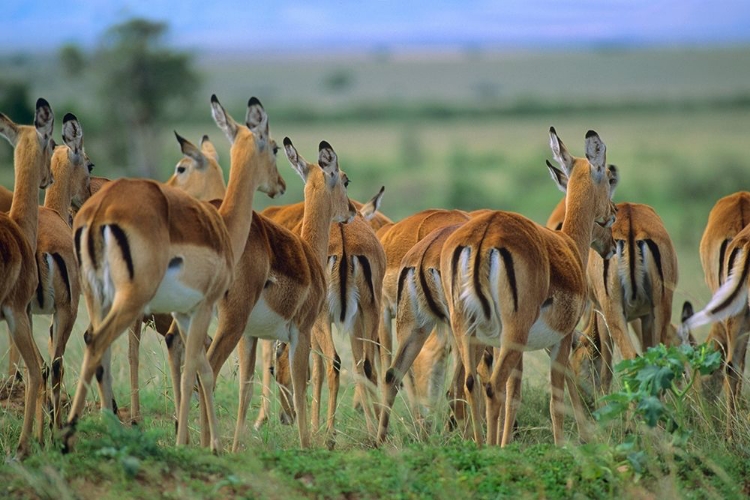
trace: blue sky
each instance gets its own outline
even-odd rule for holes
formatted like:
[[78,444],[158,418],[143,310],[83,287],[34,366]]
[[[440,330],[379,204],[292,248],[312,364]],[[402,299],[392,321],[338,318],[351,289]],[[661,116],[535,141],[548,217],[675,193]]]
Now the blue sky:
[[479,0],[319,1],[272,0],[268,2],[187,0],[177,2],[151,1],[84,0],[71,2],[22,0],[4,0],[0,22],[0,51],[31,50],[35,51],[54,50],[62,43],[71,42],[90,47],[97,42],[106,27],[136,15],[169,22],[171,28],[169,42],[180,47],[210,51],[223,50],[250,52],[317,50],[356,50],[372,48],[435,49],[472,45],[502,48],[551,48],[563,46],[620,45],[678,45],[741,44],[750,42],[750,2],[743,0],[514,0],[483,1]]

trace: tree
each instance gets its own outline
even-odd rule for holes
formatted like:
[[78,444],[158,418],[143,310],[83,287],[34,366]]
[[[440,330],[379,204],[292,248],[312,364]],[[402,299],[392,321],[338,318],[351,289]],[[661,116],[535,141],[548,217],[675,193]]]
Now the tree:
[[193,68],[192,58],[188,54],[173,51],[164,45],[163,40],[169,26],[165,23],[135,18],[109,28],[94,56],[97,67],[101,69],[100,90],[104,108],[113,111],[109,114],[118,127],[120,135],[128,141],[126,149],[129,165],[137,174],[155,178],[159,175],[157,168],[159,164],[158,127],[190,106],[191,100],[198,86],[198,77]]

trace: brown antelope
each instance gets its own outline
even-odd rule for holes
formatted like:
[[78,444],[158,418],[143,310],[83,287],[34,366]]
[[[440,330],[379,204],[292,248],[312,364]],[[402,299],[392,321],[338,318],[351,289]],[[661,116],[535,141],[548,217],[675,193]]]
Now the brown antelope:
[[[215,302],[227,293],[250,232],[253,196],[256,189],[273,196],[284,192],[284,184],[278,173],[272,148],[269,144],[268,116],[259,101],[252,97],[248,103],[246,126],[235,123],[213,94],[211,104],[213,119],[231,142],[231,167],[227,193],[218,210],[214,206],[197,200],[180,190],[147,179],[120,179],[107,184],[83,206],[74,219],[75,247],[82,274],[82,286],[93,329],[85,336],[86,346],[79,383],[71,408],[63,445],[67,448],[82,410],[88,385],[104,354],[116,338],[146,312],[172,312],[185,343],[185,365],[180,385],[183,394],[193,390],[197,373],[200,377],[200,397],[208,418],[212,451],[220,451],[218,429],[213,401],[214,375],[206,357],[204,345]],[[190,398],[181,399],[178,417],[177,444],[186,444]]]
[[[496,211],[471,219],[449,236],[441,251],[441,268],[452,330],[467,374],[465,384],[472,417],[474,436],[477,443],[482,443],[478,391],[484,387],[486,394],[488,443],[505,445],[511,440],[516,408],[513,399],[514,378],[521,376],[522,351],[550,348],[552,397],[550,406],[555,444],[563,442],[564,387],[567,380],[580,432],[584,420],[582,403],[567,372],[569,353],[574,331],[587,302],[588,292],[585,273],[594,225],[611,226],[615,218],[615,209],[610,200],[610,173],[606,167],[606,147],[594,130],[586,133],[586,158],[576,158],[570,155],[553,128],[550,128],[550,145],[560,170],[548,164],[553,178],[560,189],[566,192],[566,215],[561,232],[552,231],[516,213]],[[488,381],[477,380],[475,346],[477,342],[492,345],[497,353],[492,375]]]
[[[375,358],[380,310],[380,294],[385,264],[385,255],[373,229],[390,221],[378,211],[384,190],[382,188],[366,205],[352,200],[352,204],[358,208],[358,214],[349,224],[331,224],[327,255],[328,289],[327,293],[328,316],[313,328],[312,348],[314,353],[312,371],[313,395],[311,411],[313,428],[318,429],[323,375],[323,364],[325,360],[329,394],[327,420],[328,445],[333,446],[335,412],[339,385],[340,360],[332,340],[331,324],[335,322],[338,331],[349,337],[352,346],[354,370],[357,376],[357,399],[366,402],[372,394],[366,383],[376,384]],[[270,341],[262,341],[263,363],[263,395],[260,413],[255,423],[256,430],[268,419],[273,349]],[[282,422],[291,422],[293,418],[288,399],[290,380],[285,374],[289,374],[287,349],[277,350],[276,363],[277,380],[286,390],[282,396]],[[300,211],[295,204],[284,207],[270,207],[262,213],[270,212],[272,220],[298,233],[302,226],[295,216],[303,216],[304,210]],[[367,427],[374,433],[373,416],[369,404],[364,404]]]
[[89,172],[93,166],[84,150],[82,129],[76,117],[68,112],[63,119],[63,144],[55,149],[51,162],[51,168],[55,181],[46,191],[44,207],[39,207],[39,226],[36,256],[39,282],[31,306],[31,314],[49,314],[53,316],[48,347],[51,373],[53,424],[56,429],[62,426],[60,399],[64,371],[63,355],[77,317],[80,294],[79,275],[75,258],[72,229],[67,222],[68,211],[71,205],[80,207],[89,197]]
[[[711,210],[700,244],[700,255],[706,282],[713,296],[705,308],[684,322],[680,332],[684,341],[692,328],[711,323],[708,339],[723,354],[725,366],[724,375],[724,387],[727,409],[726,432],[728,437],[732,436],[737,400],[740,396],[750,325],[750,309],[748,305],[748,280],[750,240],[750,192],[741,191],[720,199]],[[710,383],[706,388],[713,388]]]
[[[170,329],[173,325],[173,319],[170,314],[156,313],[154,314],[144,315],[143,319],[135,321],[131,328],[128,338],[131,391],[131,422],[138,422],[140,418],[139,381],[138,376],[139,362],[138,351],[140,343],[142,323],[152,323],[155,330],[160,334],[165,337],[171,332],[170,340],[179,337],[176,324]],[[112,388],[112,379],[109,361],[109,352],[104,352],[104,361],[97,370],[96,375],[102,408],[110,409],[116,415],[119,411]],[[90,195],[96,194],[105,184],[112,182],[108,177],[89,176],[89,187]],[[80,207],[74,203],[69,210],[69,218],[71,226],[74,217]],[[173,371],[173,387],[176,393],[179,389],[179,371],[175,380]],[[86,331],[91,331],[91,324]]]
[[305,182],[305,214],[300,238],[258,214],[254,214],[252,228],[230,289],[220,301],[218,309],[219,325],[207,355],[216,376],[234,348],[239,342],[240,378],[240,400],[233,449],[239,448],[245,425],[245,418],[252,394],[257,341],[258,337],[278,339],[291,344],[291,367],[294,390],[294,402],[301,446],[309,448],[310,440],[306,415],[306,385],[311,343],[311,330],[324,305],[326,284],[324,269],[331,221],[342,222],[350,220],[356,212],[346,196],[347,176],[339,169],[337,155],[327,142],[320,142],[318,164],[309,163],[299,156],[291,141],[286,137],[284,143],[285,151],[293,167]]
[[[678,280],[677,258],[674,246],[661,219],[650,206],[626,202],[617,204],[617,220],[612,227],[612,236],[617,244],[617,253],[609,261],[590,252],[587,273],[593,301],[589,325],[598,336],[597,341],[601,350],[600,382],[603,390],[607,391],[611,383],[612,371],[612,339],[624,359],[631,359],[638,354],[629,334],[627,324],[638,320],[637,329],[641,352],[660,343],[668,344],[675,330],[671,323],[671,315],[673,294]],[[592,344],[584,340],[573,354],[573,372],[577,372],[581,362],[590,353]],[[564,205],[561,201],[547,223],[547,227],[557,227],[564,216]]]
[[[381,323],[379,337],[381,341],[381,363],[384,368],[391,366],[392,344],[392,321],[397,317],[398,303],[398,278],[400,273],[402,259],[412,248],[434,230],[444,227],[462,223],[468,220],[469,214],[460,210],[428,209],[416,213],[394,224],[387,225],[380,229],[377,233],[386,254],[386,273],[384,279],[381,313]],[[442,352],[446,347],[439,336],[433,336],[430,342],[434,352]],[[423,365],[432,366],[436,360],[424,361],[426,354],[420,353],[414,363],[417,367]],[[379,435],[383,437],[385,432],[381,423]],[[384,396],[389,390],[389,382],[384,387]],[[413,391],[406,391],[411,396]],[[432,345],[436,341],[439,345]],[[409,399],[412,404],[414,399]],[[383,418],[381,413],[381,422]]]
[[[466,215],[464,222],[436,229],[411,248],[401,260],[398,284],[398,304],[396,320],[396,329],[399,346],[393,365],[386,374],[384,390],[384,408],[382,413],[378,441],[382,442],[386,435],[390,411],[402,378],[411,366],[415,369],[408,371],[412,392],[409,398],[413,405],[417,399],[430,406],[442,391],[442,384],[445,374],[445,365],[451,346],[452,335],[449,331],[448,305],[443,289],[440,261],[443,246],[448,237],[472,217],[481,217],[489,212],[482,210]],[[614,248],[611,232],[596,225],[593,232],[592,246],[604,256],[608,256]],[[457,358],[452,391],[457,398],[462,392],[456,381],[464,377],[462,362]],[[482,357],[483,363],[479,364],[484,371],[480,376],[488,377],[492,362],[492,353],[488,350]],[[454,402],[453,407],[456,420],[461,417],[462,408]],[[513,390],[520,398],[520,385]],[[412,413],[416,413],[416,408],[412,408]],[[438,331],[431,333],[437,326]]]
[[33,338],[29,310],[38,282],[35,258],[38,226],[38,189],[45,188],[53,182],[50,165],[54,147],[52,138],[54,115],[46,99],[37,99],[34,126],[19,126],[0,112],[0,134],[7,139],[14,148],[15,191],[9,214],[0,213],[0,319],[6,320],[13,343],[19,351],[26,367],[26,378],[24,416],[17,451],[17,458],[24,458],[29,453],[29,440],[35,417],[37,421],[36,438],[41,442],[43,435],[43,408],[45,392],[45,383],[42,372],[42,357]]
[[[165,184],[177,188],[202,201],[220,200],[225,196],[226,186],[222,170],[218,163],[218,153],[207,135],[203,135],[199,149],[187,140],[181,140],[177,135],[184,157],[176,164],[174,173]],[[131,397],[130,416],[131,422],[140,422],[139,373],[139,349],[143,323],[153,321],[154,329],[164,337],[168,347],[175,405],[178,409],[181,396],[180,386],[181,368],[184,358],[184,346],[180,339],[176,323],[169,314],[153,314],[136,321],[131,327],[128,339],[128,356],[130,372]],[[107,396],[111,396],[111,378],[108,367],[105,367],[105,381],[108,385],[102,393],[102,400],[106,400]],[[275,142],[271,139],[271,146],[276,154]],[[116,412],[116,405],[113,400],[114,411]],[[211,343],[207,339],[206,348]],[[108,181],[102,178],[99,183]]]

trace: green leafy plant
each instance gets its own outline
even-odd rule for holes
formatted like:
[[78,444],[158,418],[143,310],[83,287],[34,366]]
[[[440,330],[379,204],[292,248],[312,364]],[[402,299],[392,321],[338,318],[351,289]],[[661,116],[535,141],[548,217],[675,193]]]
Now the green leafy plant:
[[600,422],[606,422],[622,416],[630,414],[653,428],[661,423],[673,437],[675,443],[685,442],[691,433],[685,424],[684,402],[688,393],[700,375],[707,375],[718,369],[721,363],[721,353],[714,350],[710,344],[705,343],[694,347],[689,345],[674,347],[668,347],[661,345],[648,349],[642,356],[619,363],[615,368],[621,380],[622,389],[603,398],[605,405],[594,412],[595,419]]

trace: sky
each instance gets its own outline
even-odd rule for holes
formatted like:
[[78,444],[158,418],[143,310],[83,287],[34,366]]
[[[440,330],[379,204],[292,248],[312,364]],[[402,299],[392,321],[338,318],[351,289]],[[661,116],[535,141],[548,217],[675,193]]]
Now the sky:
[[75,43],[90,48],[100,41],[107,27],[136,16],[170,23],[169,44],[190,50],[248,52],[292,52],[325,50],[336,51],[383,49],[419,49],[436,50],[468,46],[504,49],[602,46],[732,45],[750,43],[750,2],[746,0],[460,0],[305,1],[291,0],[250,1],[190,0],[175,1],[151,0],[147,1],[85,0],[66,2],[43,0],[4,0],[0,22],[0,52],[53,50],[65,43]]

